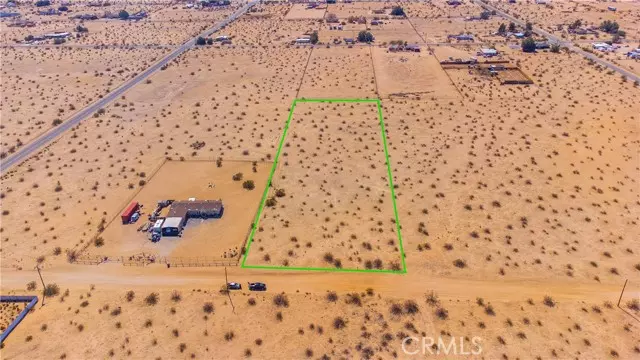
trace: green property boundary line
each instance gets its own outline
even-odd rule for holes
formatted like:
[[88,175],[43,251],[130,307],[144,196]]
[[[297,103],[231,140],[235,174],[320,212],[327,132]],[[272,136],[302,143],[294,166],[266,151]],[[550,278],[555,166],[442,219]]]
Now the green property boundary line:
[[[380,99],[348,99],[298,98],[293,101],[278,147],[265,189],[263,193],[258,212],[252,225],[252,229],[249,235],[243,259],[240,268],[255,269],[301,271],[349,272],[360,273],[385,273],[402,274],[407,273],[405,257],[401,232],[401,227],[398,214],[393,179],[386,138],[386,132],[383,118],[381,102]],[[297,103],[375,103],[377,108],[386,163],[394,213],[402,265],[402,270],[370,269],[352,269],[321,267],[298,267],[278,266],[256,265],[247,265],[246,262],[254,237],[256,230],[259,226],[259,221],[261,217],[275,171],[279,161],[281,152]]]

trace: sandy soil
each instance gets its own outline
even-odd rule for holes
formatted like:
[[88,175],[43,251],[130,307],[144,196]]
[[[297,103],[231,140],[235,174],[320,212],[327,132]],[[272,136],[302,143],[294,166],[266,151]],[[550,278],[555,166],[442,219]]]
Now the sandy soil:
[[348,48],[344,47],[325,48],[317,47],[311,54],[298,97],[307,98],[373,98],[376,94],[376,88],[370,51],[367,47]]
[[[107,256],[111,258],[127,257],[143,254],[150,256],[178,258],[196,255],[202,259],[237,259],[251,224],[257,212],[263,189],[266,185],[271,163],[256,163],[255,170],[252,161],[223,161],[220,167],[213,161],[171,161],[163,163],[153,177],[132,200],[142,205],[141,218],[136,224],[122,225],[118,212],[114,218],[108,219],[105,231],[97,235],[104,241],[101,245],[92,244],[84,254],[91,256]],[[187,221],[182,237],[164,237],[158,242],[154,243],[149,240],[146,233],[138,231],[154,208],[158,201],[169,199],[176,200],[186,200],[190,198],[202,200],[221,200],[224,206],[223,218],[206,220],[194,219]],[[253,181],[256,189],[248,190],[243,188],[244,181]],[[232,180],[235,174],[242,174],[239,180]],[[122,211],[129,203],[123,203]],[[177,172],[184,176],[176,177]],[[148,174],[139,174],[142,178]]]
[[379,268],[400,270],[400,255],[386,164],[384,148],[380,140],[381,131],[376,104],[339,104],[298,103],[295,109],[277,168],[268,195],[268,201],[263,213],[247,262],[252,265],[272,265],[299,267]]
[[[0,355],[3,359],[32,358],[226,358],[395,358],[413,358],[401,350],[405,336],[459,338],[468,346],[475,336],[482,338],[483,352],[474,358],[632,359],[640,353],[636,300],[640,296],[638,150],[639,87],[575,54],[542,52],[527,55],[498,43],[502,55],[534,80],[531,86],[500,86],[498,81],[467,70],[442,70],[438,58],[475,53],[479,46],[426,48],[420,53],[392,54],[378,46],[283,46],[286,38],[315,25],[317,30],[327,26],[311,20],[285,20],[287,5],[264,5],[226,29],[236,38],[246,32],[245,45],[193,48],[110,105],[1,177],[0,252],[2,294],[43,294],[39,281],[35,290],[27,290],[28,283],[40,280],[34,266],[41,266],[46,283],[59,285],[59,294],[45,299],[12,334]],[[150,199],[157,197],[152,173],[163,159],[223,160],[223,166],[191,175],[185,168],[172,171],[167,181],[179,195],[202,189],[205,179],[220,177],[232,208],[243,206],[227,229],[234,239],[220,247],[203,250],[204,242],[175,248],[183,257],[196,257],[241,247],[263,187],[248,193],[229,180],[234,161],[271,163],[293,100],[298,97],[380,97],[407,266],[407,274],[369,274],[274,271],[236,267],[179,268],[157,265],[126,267],[116,262],[90,266],[67,263],[66,252],[100,250],[91,242],[103,218],[112,219],[139,190]],[[346,267],[362,267],[379,256],[386,269],[398,260],[392,222],[384,159],[380,159],[381,135],[371,108],[309,105],[296,109],[284,155],[268,194],[277,201],[265,218],[248,262],[274,264],[326,264],[324,254],[329,251]],[[11,118],[5,107],[15,90],[22,96],[8,108],[67,109],[48,102],[63,96],[48,84],[95,78],[96,84],[78,89],[85,98],[98,96],[104,79],[124,79],[158,55],[139,52],[133,65],[128,52],[96,52],[52,62],[59,50],[27,50],[10,60],[15,74],[3,74],[3,125]],[[2,152],[27,131],[35,132],[38,121],[49,127],[52,117],[29,122],[20,117],[2,131]],[[225,281],[264,281],[269,288],[266,293],[233,292],[231,298],[218,292]],[[451,22],[435,9],[445,1],[407,5],[411,20],[431,16],[435,22]],[[369,13],[375,2],[333,5],[342,15]],[[64,67],[64,71],[42,78],[33,76],[35,68]],[[30,106],[31,89],[39,86],[47,103]],[[104,244],[120,251],[124,237]],[[260,168],[255,179],[264,186],[265,169]],[[339,219],[338,204],[352,217]],[[3,323],[16,313],[3,310]],[[413,8],[424,8],[423,15],[412,15]],[[618,308],[622,285],[629,281]],[[370,237],[373,227],[383,232]]]
[[323,19],[325,15],[327,8],[326,6],[319,6],[315,8],[307,9],[307,4],[294,4],[289,10],[284,18],[288,20],[311,19]]
[[86,105],[94,101],[150,65],[161,57],[165,50],[141,49],[120,50],[116,49],[51,49],[3,48],[2,77],[3,95],[0,109],[2,116],[0,131],[3,157],[14,150],[57,124],[56,119],[63,120]]
[[[379,86],[380,96],[384,98],[399,96],[415,96],[427,98],[442,98],[459,99],[459,94],[440,65],[436,57],[423,50],[419,53],[408,52],[404,53],[394,53],[382,48],[372,48],[374,65]],[[404,74],[399,76],[396,74]]]
[[[218,292],[219,285],[224,283],[224,277],[216,277],[214,285],[183,286],[178,284],[165,286],[127,285],[120,289],[104,284],[60,289],[60,295],[46,300],[44,308],[39,306],[12,335],[2,351],[3,359],[21,358],[25,352],[36,357],[51,356],[67,358],[124,357],[138,358],[159,357],[217,357],[234,358],[251,357],[270,358],[275,355],[294,358],[350,355],[355,357],[416,358],[411,353],[420,349],[422,337],[441,339],[448,345],[453,338],[459,354],[461,343],[468,354],[472,349],[485,358],[533,356],[567,358],[578,355],[590,358],[633,358],[638,353],[637,322],[607,301],[569,301],[550,298],[545,306],[544,297],[521,298],[503,302],[481,297],[459,301],[425,290],[423,294],[414,298],[382,294],[374,287],[351,292],[342,291],[329,284],[312,294],[295,292],[293,288],[282,294],[251,294],[245,291],[232,292],[229,297]],[[64,334],[65,342],[46,341],[51,337]],[[439,358],[451,358],[441,346]],[[403,344],[405,337],[415,337],[414,342]],[[156,293],[155,302],[146,301],[152,293]]]

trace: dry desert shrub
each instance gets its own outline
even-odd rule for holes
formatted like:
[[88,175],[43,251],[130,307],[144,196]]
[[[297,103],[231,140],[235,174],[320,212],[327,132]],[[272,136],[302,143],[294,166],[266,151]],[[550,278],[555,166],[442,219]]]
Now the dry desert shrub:
[[149,306],[153,306],[157,304],[159,299],[159,294],[154,292],[152,292],[144,299],[145,303]]
[[214,312],[214,307],[213,303],[210,302],[206,302],[203,306],[203,310],[206,314],[210,314]]
[[182,298],[180,292],[179,292],[176,290],[174,290],[171,295],[171,300],[175,303],[180,302]]
[[60,290],[59,289],[58,285],[54,283],[46,285],[46,286],[44,290],[44,296],[47,297],[53,297],[58,295]]
[[275,305],[278,307],[289,307],[289,301],[286,295],[284,294],[278,294],[274,296],[273,301],[274,305]]

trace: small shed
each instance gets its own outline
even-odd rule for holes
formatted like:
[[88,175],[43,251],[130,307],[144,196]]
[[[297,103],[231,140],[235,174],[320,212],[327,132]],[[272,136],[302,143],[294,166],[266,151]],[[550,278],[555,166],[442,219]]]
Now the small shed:
[[164,219],[157,219],[152,228],[152,233],[157,234],[161,234],[162,230],[162,226],[164,222]]
[[496,56],[498,53],[499,52],[495,49],[488,48],[484,48],[480,50],[479,55],[486,56],[484,57],[489,57]]

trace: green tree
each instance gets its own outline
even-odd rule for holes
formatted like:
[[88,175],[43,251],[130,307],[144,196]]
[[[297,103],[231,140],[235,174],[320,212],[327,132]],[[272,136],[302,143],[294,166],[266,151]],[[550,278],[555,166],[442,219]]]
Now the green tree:
[[491,13],[488,11],[484,11],[480,14],[480,18],[483,20],[488,20],[490,17]]
[[613,35],[611,39],[611,43],[616,44],[616,43],[620,43],[621,41],[621,36],[617,33]]
[[360,31],[357,38],[359,42],[364,42],[369,43],[373,41],[374,39],[373,34],[372,36],[371,32],[366,31],[362,30],[364,31]]
[[536,48],[536,44],[533,38],[529,37],[525,39],[524,38],[521,44],[523,52],[535,52]]
[[312,44],[316,44],[317,43],[319,39],[318,38],[318,32],[314,30],[310,37],[310,40]]
[[405,16],[405,13],[402,7],[398,6],[395,6],[392,8],[391,15],[396,16]]
[[527,32],[531,32],[533,29],[533,24],[529,22],[527,22],[525,28],[525,29]]
[[511,21],[508,27],[508,31],[511,32],[515,32],[516,30],[516,24],[512,22]]
[[196,45],[197,45],[201,46],[206,45],[206,40],[205,38],[200,36],[201,37],[198,37],[196,41]]
[[559,44],[552,44],[550,48],[550,51],[553,53],[559,53],[561,48]]
[[582,21],[579,19],[578,19],[573,22],[573,23],[569,25],[569,29],[576,29],[582,26]]
[[129,17],[129,13],[125,10],[121,10],[119,13],[118,17],[123,20],[127,20]]
[[617,33],[619,29],[619,25],[616,21],[606,20],[601,23],[600,28],[603,31],[609,33]]
[[507,30],[507,26],[503,23],[501,23],[498,29],[498,33],[501,34],[507,33],[506,32]]

